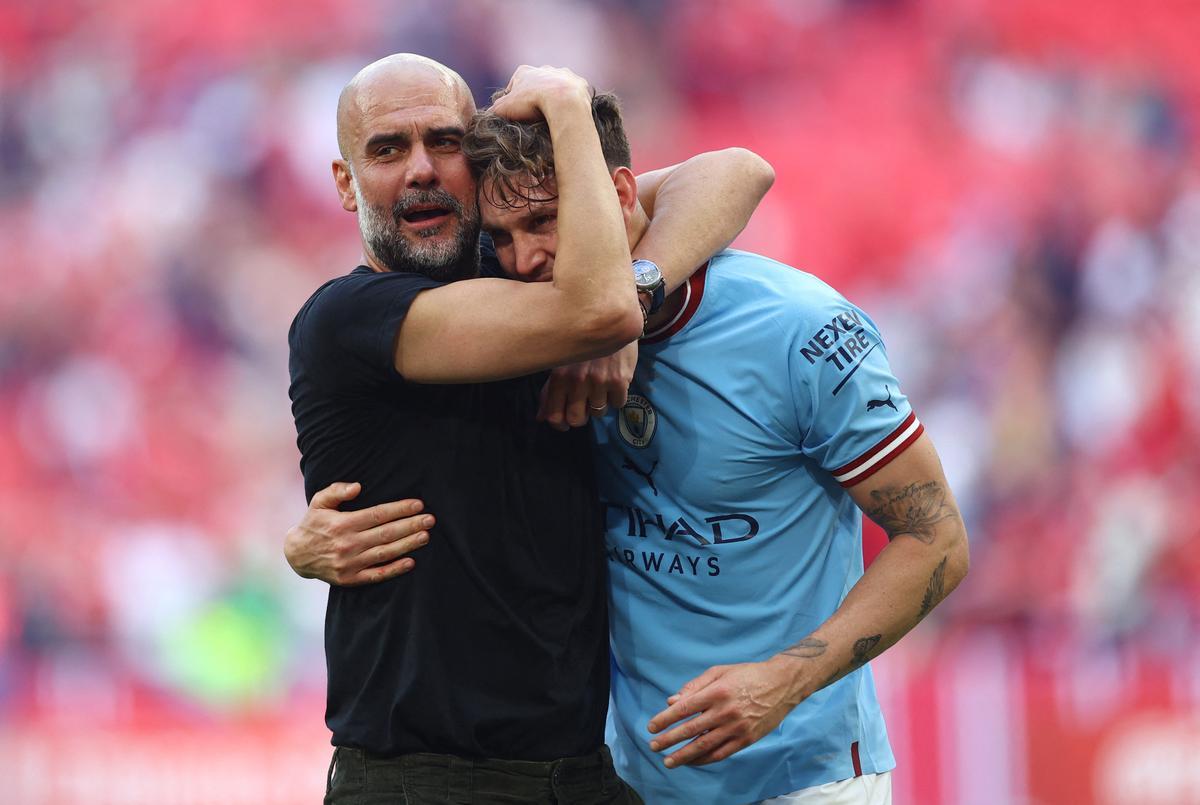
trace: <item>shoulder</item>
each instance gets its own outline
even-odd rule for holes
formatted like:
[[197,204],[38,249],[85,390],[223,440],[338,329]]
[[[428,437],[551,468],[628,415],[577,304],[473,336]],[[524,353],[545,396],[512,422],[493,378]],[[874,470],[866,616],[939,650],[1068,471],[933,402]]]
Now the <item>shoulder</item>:
[[373,296],[384,293],[397,294],[439,286],[444,283],[421,274],[406,272],[375,272],[360,266],[350,273],[330,280],[317,289],[307,302],[306,307],[335,304],[344,300],[355,300],[369,295]]
[[360,266],[348,274],[337,277],[321,285],[308,299],[294,318],[291,329],[293,336],[300,330],[314,327],[335,326],[346,317],[370,317],[373,313],[385,311],[398,300],[411,301],[412,296],[422,290],[444,284],[420,274],[399,272],[375,272]]
[[827,323],[835,317],[852,311],[861,314],[841,293],[813,274],[761,255],[728,248],[710,260],[706,282],[714,295],[738,306],[751,305],[761,314],[773,319],[787,332],[804,331]]

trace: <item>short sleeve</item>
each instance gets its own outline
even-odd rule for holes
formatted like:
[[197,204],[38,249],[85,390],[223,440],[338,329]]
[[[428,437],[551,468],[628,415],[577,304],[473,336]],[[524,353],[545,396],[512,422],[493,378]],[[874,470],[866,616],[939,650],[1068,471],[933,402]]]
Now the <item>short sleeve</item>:
[[394,367],[394,343],[396,335],[416,295],[424,290],[443,284],[420,274],[392,272],[377,273],[358,268],[354,273],[325,284],[303,307],[293,323],[289,339],[293,360],[299,363],[312,381],[327,388],[346,390],[376,387],[399,378]]
[[861,310],[831,290],[795,338],[789,358],[802,453],[816,461],[844,487],[850,487],[873,475],[915,441],[924,431],[890,367],[884,342],[874,322]]

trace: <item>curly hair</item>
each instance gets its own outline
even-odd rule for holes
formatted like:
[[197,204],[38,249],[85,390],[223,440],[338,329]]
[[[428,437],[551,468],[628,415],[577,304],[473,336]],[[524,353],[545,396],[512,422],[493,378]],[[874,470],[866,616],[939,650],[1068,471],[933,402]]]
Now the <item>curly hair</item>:
[[[507,120],[488,110],[475,113],[461,146],[487,202],[500,207],[524,206],[532,201],[557,197],[552,190],[555,173],[553,148],[548,126],[545,121],[521,122]],[[619,101],[613,93],[592,93],[592,114],[599,136],[605,161],[610,171],[620,167],[631,167],[631,154],[621,115]],[[501,95],[502,91],[493,95],[493,101]]]

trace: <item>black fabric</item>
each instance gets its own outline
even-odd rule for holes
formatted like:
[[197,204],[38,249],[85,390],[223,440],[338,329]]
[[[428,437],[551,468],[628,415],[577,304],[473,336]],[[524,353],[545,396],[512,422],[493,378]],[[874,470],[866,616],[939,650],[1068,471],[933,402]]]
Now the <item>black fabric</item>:
[[494,805],[498,803],[523,803],[527,805],[643,805],[640,795],[617,775],[609,750],[605,747],[589,756],[566,758],[550,762],[505,761],[488,759],[471,760],[445,755],[423,753],[390,758],[377,758],[359,750],[340,748],[335,750],[326,790],[325,805]]
[[362,267],[321,287],[298,313],[290,332],[291,397],[307,497],[334,481],[361,481],[362,494],[343,508],[355,509],[409,497],[421,498],[438,519],[430,543],[415,554],[415,571],[386,582],[330,590],[326,621],[326,649],[329,678],[327,720],[335,745],[360,748],[381,756],[430,751],[467,757],[541,761],[595,752],[602,744],[608,692],[606,569],[588,433],[583,428],[561,434],[534,420],[543,375],[485,384],[425,385],[407,382],[394,371],[393,338],[416,294],[439,283],[416,274],[374,273]]
[[480,276],[487,277],[500,278],[504,276],[497,258],[493,241],[490,235],[486,233],[481,233],[479,242],[480,248]]

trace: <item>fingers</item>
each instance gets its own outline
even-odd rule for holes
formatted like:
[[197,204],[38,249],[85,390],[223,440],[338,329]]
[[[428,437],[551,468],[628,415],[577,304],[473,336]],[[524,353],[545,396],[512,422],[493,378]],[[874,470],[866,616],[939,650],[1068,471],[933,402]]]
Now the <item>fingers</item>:
[[719,665],[717,666],[712,666],[700,675],[685,683],[676,696],[682,697],[697,693],[725,674],[728,666]]
[[514,73],[503,93],[495,98],[490,110],[503,117],[516,120],[535,119],[542,116],[542,105],[554,97],[573,97],[586,100],[588,83],[568,69],[545,66],[539,67],[521,65]]
[[586,425],[590,417],[605,416],[612,408],[623,406],[627,400],[628,389],[636,359],[636,352],[632,352],[632,361],[623,351],[611,356],[555,369],[541,390],[538,418],[559,430]]
[[[593,384],[585,379],[572,385],[566,396],[565,409],[565,421],[572,427],[578,427],[588,424],[590,397],[594,395]],[[601,394],[600,399],[604,399]]]
[[701,735],[681,749],[665,758],[664,763],[669,769],[684,765],[698,766],[717,762],[730,756],[748,744],[736,737],[733,731],[728,728],[720,728]]
[[587,402],[587,412],[588,416],[596,418],[604,418],[612,409],[606,399],[599,402],[593,402],[590,398]]
[[430,537],[429,528],[435,524],[432,515],[419,515],[384,524],[368,531],[356,534],[350,552],[337,570],[336,584],[351,585],[382,581],[410,571],[415,563],[407,555],[429,543]]
[[727,666],[713,666],[698,676],[684,684],[678,693],[668,698],[668,708],[653,716],[646,727],[650,733],[657,733],[680,720],[705,709],[709,703],[708,697],[698,697],[697,695],[724,674]]
[[[423,514],[386,523],[357,535],[356,542],[361,553],[365,554],[400,543],[411,544],[411,540],[423,533],[428,537],[428,529],[434,525],[435,519],[432,515]],[[380,556],[370,559],[370,565],[392,560],[393,556]]]
[[356,586],[364,584],[382,582],[409,572],[415,567],[415,560],[406,557],[394,561],[385,565],[370,567],[360,570],[343,583],[343,586]]
[[418,530],[399,538],[380,544],[374,544],[361,552],[356,559],[356,564],[364,568],[378,566],[390,563],[405,556],[415,550],[427,544],[430,537],[429,532],[424,530]]
[[686,740],[694,738],[721,726],[722,717],[713,711],[709,711],[700,714],[665,732],[651,740],[650,747],[652,751],[660,751]]
[[618,410],[624,406],[628,399],[628,383],[609,387],[606,401],[612,410]]
[[355,498],[361,490],[361,484],[340,482],[332,484],[319,491],[313,497],[309,507],[316,509],[337,509],[341,503]]
[[715,697],[708,692],[702,691],[694,695],[683,696],[673,704],[653,717],[647,725],[647,730],[653,734],[659,733],[676,723],[709,709],[715,702]]
[[553,371],[546,384],[543,407],[546,413],[543,419],[553,428],[564,431],[568,429],[565,417],[565,408],[570,382],[560,370]]
[[616,362],[611,375],[606,384],[608,403],[614,408],[620,408],[626,404],[628,396],[628,389],[636,370],[638,354],[638,343],[634,341],[621,349],[614,356]]
[[388,502],[357,511],[347,513],[346,524],[355,531],[364,532],[385,524],[403,520],[423,511],[423,501],[416,499],[404,499],[404,500]]

